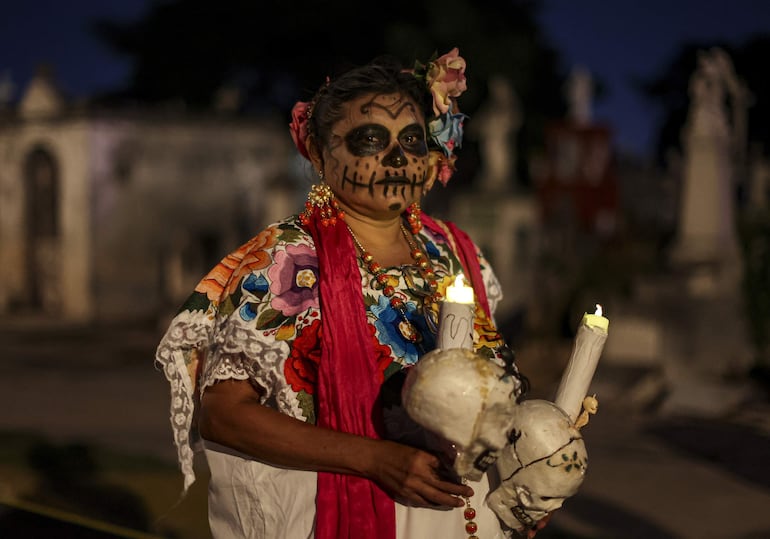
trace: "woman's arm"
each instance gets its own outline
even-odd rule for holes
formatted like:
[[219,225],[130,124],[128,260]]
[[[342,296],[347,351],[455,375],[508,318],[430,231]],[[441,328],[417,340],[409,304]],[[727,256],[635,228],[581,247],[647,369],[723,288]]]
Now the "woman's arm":
[[376,482],[396,500],[416,506],[462,506],[464,502],[457,496],[470,496],[474,493],[470,487],[442,480],[438,476],[439,460],[434,455],[408,446],[389,441],[372,439],[331,430],[303,422],[259,404],[259,395],[250,382],[243,380],[223,380],[206,389],[202,398],[199,428],[203,438],[224,445],[273,465],[309,470],[356,475],[368,478]]

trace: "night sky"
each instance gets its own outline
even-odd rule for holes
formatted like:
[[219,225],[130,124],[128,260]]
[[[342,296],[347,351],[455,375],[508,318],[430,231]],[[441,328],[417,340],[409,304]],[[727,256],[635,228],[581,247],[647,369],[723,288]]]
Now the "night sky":
[[[720,41],[739,45],[754,33],[770,33],[770,2],[763,0],[702,1],[686,0],[545,0],[540,19],[549,38],[565,59],[565,69],[576,64],[584,65],[606,85],[606,97],[595,106],[595,117],[614,126],[618,148],[647,155],[652,147],[655,126],[658,120],[656,107],[644,99],[634,88],[634,80],[650,78],[665,67],[684,42],[709,43]],[[37,64],[45,62],[51,65],[62,89],[68,96],[81,97],[117,86],[128,73],[129,65],[126,60],[113,54],[87,33],[89,20],[104,17],[130,19],[140,16],[152,0],[26,0],[14,2],[4,0],[0,13],[0,76],[10,76],[18,93],[28,82]]]
[[545,7],[541,19],[547,34],[569,65],[580,64],[597,74],[607,87],[607,97],[595,106],[595,117],[608,122],[614,127],[617,147],[646,155],[653,150],[655,130],[659,117],[656,106],[645,99],[635,88],[634,81],[653,77],[663,70],[685,43],[710,44],[718,42],[740,45],[753,34],[770,34],[770,2],[763,0],[614,0],[544,0]]

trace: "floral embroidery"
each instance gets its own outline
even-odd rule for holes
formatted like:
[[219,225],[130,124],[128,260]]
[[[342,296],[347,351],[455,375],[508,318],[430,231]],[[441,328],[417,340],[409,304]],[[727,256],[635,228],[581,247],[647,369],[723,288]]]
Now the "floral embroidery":
[[[415,364],[420,354],[414,344],[403,337],[399,329],[400,324],[404,322],[398,312],[391,306],[388,298],[381,294],[377,304],[371,306],[370,310],[376,317],[374,324],[383,342],[388,344],[395,354],[406,364]],[[408,320],[416,325],[423,318],[416,313],[416,308],[414,302],[406,302],[406,315]]]
[[491,351],[504,344],[504,340],[484,311],[478,304],[475,309],[474,328],[474,339],[476,342],[475,346],[479,352],[483,353],[483,349]]
[[244,280],[243,285],[243,289],[255,295],[259,294],[264,295],[264,293],[268,291],[269,287],[269,284],[267,280],[263,275],[251,274]]
[[430,257],[439,257],[441,254],[434,242],[426,239],[424,239],[424,244],[426,252]]
[[[303,421],[315,422],[314,398],[321,355],[322,320],[320,314],[318,261],[311,238],[294,217],[277,223],[226,258],[197,288],[196,303],[188,303],[185,310],[199,312],[202,319],[210,321],[212,353],[207,353],[204,368],[207,373],[206,385],[227,378],[249,379],[263,390],[262,403]],[[362,274],[362,284],[373,349],[372,366],[380,383],[385,383],[390,377],[417,362],[422,352],[435,348],[435,339],[422,312],[424,292],[421,281],[407,270],[390,269],[387,283],[397,289],[407,305],[407,316],[424,337],[419,346],[405,340],[398,328],[399,319],[387,300]],[[419,235],[438,275],[438,291],[443,292],[462,268],[444,240],[424,231]],[[499,337],[490,321],[478,310],[475,325],[479,340],[477,350],[491,358]],[[492,275],[482,261],[482,272],[486,272],[485,281],[492,281]],[[436,316],[439,305],[433,307]]]
[[275,263],[268,271],[268,277],[271,281],[270,290],[274,296],[270,306],[279,311],[285,316],[292,316],[311,308],[318,308],[318,293],[316,285],[318,280],[318,259],[313,249],[306,245],[288,245],[285,251],[276,252]]
[[382,383],[386,378],[386,372],[391,365],[393,365],[393,353],[390,347],[385,344],[381,343],[377,337],[375,328],[373,325],[369,325],[376,366],[377,378],[378,383]]
[[321,322],[317,318],[311,325],[304,328],[294,340],[289,357],[285,363],[284,372],[287,382],[295,392],[304,391],[310,395],[314,394],[317,380],[318,365],[321,357],[320,346],[320,334]]
[[[252,273],[243,280],[242,289],[256,299],[260,299],[266,294],[269,289],[269,284],[267,280],[263,275],[259,275]],[[240,318],[246,321],[250,321],[256,319],[259,303],[250,301],[243,301],[239,311]]]
[[228,255],[213,269],[200,282],[196,287],[195,291],[206,295],[210,302],[221,302],[225,296],[231,295],[237,288],[242,277],[254,271],[267,267],[271,261],[268,250],[275,245],[277,234],[277,228],[273,226],[268,228],[251,240],[232,253]]

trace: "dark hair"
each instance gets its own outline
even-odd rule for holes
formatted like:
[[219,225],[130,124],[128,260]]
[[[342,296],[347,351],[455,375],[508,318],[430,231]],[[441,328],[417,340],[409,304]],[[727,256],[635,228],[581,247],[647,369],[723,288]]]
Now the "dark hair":
[[418,79],[410,72],[406,72],[398,60],[387,55],[376,59],[366,65],[349,70],[340,76],[325,83],[318,91],[311,101],[311,116],[308,122],[308,132],[320,149],[328,145],[331,133],[332,126],[342,118],[347,103],[367,94],[381,95],[386,94],[399,94],[415,102],[426,120],[432,113],[431,96],[424,82]]

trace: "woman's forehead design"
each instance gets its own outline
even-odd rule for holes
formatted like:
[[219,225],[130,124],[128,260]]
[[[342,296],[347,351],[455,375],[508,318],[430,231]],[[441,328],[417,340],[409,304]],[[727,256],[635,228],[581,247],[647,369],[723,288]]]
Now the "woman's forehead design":
[[416,108],[413,102],[400,96],[391,95],[389,96],[377,96],[368,102],[363,104],[360,109],[363,114],[370,114],[376,110],[380,110],[386,113],[390,118],[395,120],[405,111],[413,117],[416,117]]
[[373,96],[367,96],[353,101],[349,109],[348,120],[353,123],[362,116],[366,117],[370,121],[371,116],[378,112],[382,112],[388,117],[393,120],[397,119],[404,114],[419,122],[420,118],[416,104],[410,99],[400,94],[378,94]]

